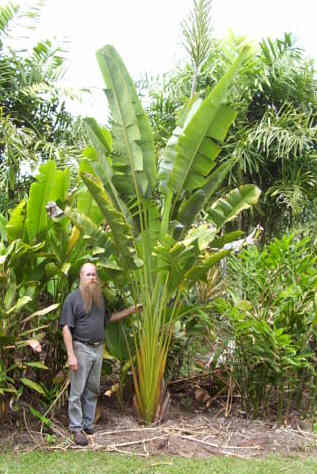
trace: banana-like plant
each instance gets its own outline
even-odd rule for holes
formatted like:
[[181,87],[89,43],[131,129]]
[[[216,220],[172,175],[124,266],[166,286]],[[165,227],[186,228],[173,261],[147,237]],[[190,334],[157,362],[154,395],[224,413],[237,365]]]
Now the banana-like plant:
[[[80,175],[105,217],[109,229],[108,236],[111,241],[111,252],[117,263],[130,279],[132,293],[136,301],[142,303],[143,307],[134,336],[136,356],[132,363],[135,392],[135,404],[139,415],[147,424],[159,419],[164,415],[167,399],[164,387],[164,371],[174,323],[182,314],[182,298],[185,289],[199,281],[205,280],[210,269],[229,253],[222,245],[238,238],[241,234],[235,232],[216,237],[226,223],[257,202],[260,192],[256,186],[245,185],[233,190],[225,196],[211,201],[234,162],[230,161],[218,166],[216,160],[228,130],[237,113],[225,103],[226,94],[240,65],[248,53],[247,49],[242,50],[241,55],[205,100],[192,100],[180,119],[178,126],[167,144],[164,154],[158,159],[155,153],[151,128],[138,97],[132,81],[119,55],[112,46],[106,46],[97,52],[97,58],[106,86],[105,90],[112,116],[112,133],[100,127],[93,118],[86,118],[86,123],[92,146],[85,150],[80,165]],[[206,207],[212,220],[212,225],[194,225],[196,218]],[[65,210],[71,219],[76,220],[76,212]]]
[[[75,226],[66,218],[56,224],[48,217],[47,208],[51,200],[56,201],[62,205],[69,199],[69,170],[58,170],[54,161],[48,161],[40,167],[39,172],[30,188],[29,198],[23,201],[11,212],[9,220],[0,215],[0,298],[2,302],[0,310],[0,392],[14,391],[11,379],[1,380],[1,374],[16,369],[14,358],[24,358],[19,367],[22,373],[29,367],[42,368],[40,363],[26,360],[23,352],[24,346],[40,347],[40,341],[46,331],[48,338],[53,338],[57,325],[47,325],[46,314],[53,312],[52,320],[57,318],[56,310],[69,292],[73,282],[78,276],[79,269],[95,249],[89,243],[89,239],[84,239],[79,230],[83,226],[82,222]],[[106,245],[104,234],[96,227],[104,218],[87,190],[82,190],[75,195],[77,208],[92,218],[97,231],[94,237],[94,244]],[[43,394],[43,388],[33,380],[22,375],[18,380],[24,385]],[[63,360],[59,361],[53,356],[49,361],[51,370],[55,370]],[[58,346],[55,339],[54,349],[58,354]]]
[[[103,253],[107,243],[107,236],[98,227],[103,220],[101,212],[89,193],[85,189],[79,190],[70,197],[70,178],[68,169],[62,170],[57,169],[55,162],[49,160],[41,166],[33,184],[31,185],[28,199],[21,201],[17,207],[13,209],[4,229],[7,242],[11,244],[15,241],[31,246],[42,241],[42,249],[37,259],[33,259],[25,252],[20,252],[19,257],[15,259],[13,263],[17,278],[20,283],[26,279],[35,283],[41,280],[41,285],[36,284],[37,288],[47,285],[47,290],[56,302],[57,299],[63,300],[77,276],[80,267],[87,260],[87,249],[92,247],[90,242],[103,247]],[[90,233],[94,237],[86,240],[80,232],[85,226],[86,222],[80,221],[73,226],[68,219],[64,219],[56,224],[49,216],[50,210],[50,201],[57,202],[64,206],[72,197],[76,203],[76,207],[82,214],[91,218]],[[0,215],[0,236],[1,234],[1,219]]]

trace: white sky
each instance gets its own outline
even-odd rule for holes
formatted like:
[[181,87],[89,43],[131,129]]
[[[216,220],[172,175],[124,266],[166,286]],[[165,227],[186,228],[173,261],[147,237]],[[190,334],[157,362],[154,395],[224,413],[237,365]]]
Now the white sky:
[[[69,39],[69,66],[65,80],[67,84],[75,88],[93,88],[100,90],[103,84],[95,58],[95,51],[106,44],[112,44],[119,52],[132,76],[138,78],[148,72],[154,74],[164,73],[173,68],[184,54],[180,46],[181,40],[180,23],[194,5],[192,0],[46,0],[38,33],[42,39],[56,37],[60,39],[65,38]],[[317,65],[316,23],[317,3],[313,0],[247,0],[213,0],[212,18],[216,36],[223,37],[230,27],[235,33],[257,40],[269,36],[273,38],[282,36],[284,32],[292,32],[298,40],[298,45],[307,51],[308,56],[315,58]],[[93,114],[101,120],[99,103],[102,99],[99,94],[98,99],[88,98],[86,103],[73,109],[80,113]],[[28,4],[31,0],[15,0],[21,4]]]

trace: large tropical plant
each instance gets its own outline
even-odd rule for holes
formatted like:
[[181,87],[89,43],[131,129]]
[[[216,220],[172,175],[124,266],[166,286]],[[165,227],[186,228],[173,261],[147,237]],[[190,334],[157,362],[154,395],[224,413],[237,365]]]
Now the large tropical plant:
[[[70,290],[74,282],[77,278],[80,266],[86,261],[88,249],[90,253],[93,249],[93,245],[104,244],[103,240],[98,239],[98,226],[103,218],[99,210],[86,189],[79,189],[75,192],[70,193],[70,174],[68,169],[58,170],[55,161],[50,160],[40,166],[39,172],[31,186],[28,198],[20,202],[18,206],[11,211],[9,220],[5,226],[7,246],[17,242],[29,246],[41,244],[41,249],[38,255],[38,260],[29,261],[27,252],[22,253],[10,263],[19,283],[29,281],[37,292],[37,297],[46,292],[42,297],[48,299],[61,302]],[[51,201],[56,201],[64,207],[66,202],[73,202],[73,206],[91,219],[93,228],[97,229],[93,243],[88,239],[81,235],[79,230],[83,225],[80,221],[77,228],[67,218],[56,224],[49,218]]]
[[[230,160],[218,167],[216,160],[228,130],[237,113],[225,103],[226,94],[239,67],[248,53],[246,49],[242,50],[238,59],[205,100],[192,100],[184,110],[162,156],[158,161],[154,149],[152,131],[135,90],[134,85],[119,55],[112,46],[106,46],[97,52],[97,58],[106,86],[105,90],[112,116],[112,133],[100,127],[93,118],[85,119],[92,146],[84,151],[80,166],[81,176],[105,217],[108,227],[105,233],[108,249],[115,263],[129,277],[133,297],[143,305],[143,312],[139,319],[134,337],[136,356],[132,364],[135,392],[135,403],[139,416],[147,423],[162,417],[167,400],[164,389],[164,371],[174,323],[185,310],[183,306],[183,292],[197,281],[206,279],[208,271],[230,251],[222,249],[224,244],[237,238],[237,233],[224,234],[220,239],[217,235],[227,222],[257,201],[260,191],[254,185],[246,185],[233,190],[225,196],[215,199],[216,192],[233,164]],[[212,225],[194,225],[202,210],[208,207]],[[74,209],[66,208],[65,213],[76,223],[83,218]]]
[[[59,315],[57,309],[70,291],[82,264],[97,250],[100,255],[101,249],[95,250],[93,246],[99,243],[95,237],[92,245],[90,240],[81,235],[78,228],[65,218],[56,224],[49,218],[47,210],[50,210],[50,201],[54,200],[63,205],[72,199],[76,204],[76,208],[90,217],[96,228],[102,219],[102,215],[87,190],[79,190],[75,193],[70,193],[70,174],[68,168],[64,171],[57,169],[55,161],[48,161],[40,167],[39,172],[30,188],[29,197],[13,209],[8,220],[0,214],[0,296],[3,303],[0,312],[0,402],[3,394],[8,402],[10,392],[15,399],[20,398],[25,387],[46,396],[46,402],[57,389],[54,376],[64,367],[65,361],[58,323]],[[29,346],[39,351],[44,341],[41,362],[30,358]],[[50,369],[36,373],[35,368]]]

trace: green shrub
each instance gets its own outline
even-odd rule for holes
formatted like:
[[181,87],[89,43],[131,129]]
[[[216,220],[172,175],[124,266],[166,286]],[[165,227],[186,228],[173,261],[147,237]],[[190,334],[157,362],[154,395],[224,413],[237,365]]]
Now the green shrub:
[[225,316],[227,337],[232,340],[232,350],[227,352],[226,361],[231,366],[232,374],[241,394],[245,410],[254,414],[265,414],[272,409],[280,416],[287,416],[289,409],[294,407],[306,411],[314,409],[316,399],[316,368],[315,360],[317,315],[316,310],[317,269],[316,258],[310,239],[296,241],[293,236],[285,236],[280,240],[276,239],[262,250],[253,247],[230,259],[227,270],[229,279],[228,298],[217,300],[217,308],[221,315]]

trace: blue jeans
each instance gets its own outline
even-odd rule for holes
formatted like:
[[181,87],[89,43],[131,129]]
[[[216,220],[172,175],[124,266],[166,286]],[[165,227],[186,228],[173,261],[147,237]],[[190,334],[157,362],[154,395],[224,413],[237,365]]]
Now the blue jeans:
[[78,362],[78,371],[70,370],[70,391],[68,403],[69,427],[71,431],[80,431],[86,428],[92,428],[94,423],[97,400],[100,388],[100,379],[103,357],[104,345],[102,344],[96,347],[87,345],[77,341],[73,341],[73,349]]

